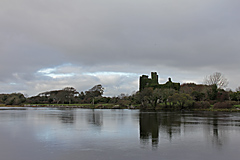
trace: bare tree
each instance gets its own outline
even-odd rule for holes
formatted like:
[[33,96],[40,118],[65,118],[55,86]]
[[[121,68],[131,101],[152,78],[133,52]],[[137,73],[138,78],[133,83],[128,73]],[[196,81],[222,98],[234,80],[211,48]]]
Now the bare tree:
[[240,91],[240,86],[236,88],[237,93],[239,91]]
[[216,85],[218,89],[219,88],[223,88],[227,87],[228,83],[228,81],[221,73],[217,72],[216,72],[211,75],[205,77],[204,82],[205,84],[210,85]]

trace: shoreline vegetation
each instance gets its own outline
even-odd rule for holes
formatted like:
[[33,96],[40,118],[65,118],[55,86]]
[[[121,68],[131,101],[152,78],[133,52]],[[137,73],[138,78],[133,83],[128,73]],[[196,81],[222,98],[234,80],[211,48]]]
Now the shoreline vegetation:
[[74,87],[66,87],[60,90],[55,90],[43,92],[35,96],[29,97],[20,93],[4,94],[0,94],[0,107],[44,107],[67,108],[77,108],[100,109],[137,109],[151,111],[149,110],[164,111],[222,111],[239,112],[240,108],[240,86],[235,91],[223,89],[228,83],[225,77],[223,77],[221,73],[216,73],[210,76],[206,77],[206,83],[204,84],[186,83],[182,84],[174,82],[173,83],[171,78],[164,84],[159,84],[158,80],[158,76],[156,72],[151,72],[151,79],[146,75],[142,75],[139,80],[139,90],[131,95],[126,94],[122,94],[112,97],[103,97],[104,89],[101,84],[96,85],[87,91],[83,92],[84,91],[78,92]]
[[163,105],[155,108],[144,108],[144,107],[139,105],[131,106],[121,106],[113,104],[94,104],[96,105],[88,104],[31,104],[13,105],[4,105],[2,104],[1,103],[0,108],[3,107],[24,107],[41,108],[39,107],[48,108],[69,109],[79,109],[77,108],[86,109],[130,109],[134,110],[134,109],[146,111],[208,111],[217,112],[215,111],[222,112],[240,112],[240,105],[235,105],[230,108],[226,109],[228,108],[217,109],[213,107],[213,105],[209,108],[186,108],[182,109],[178,108],[169,108],[165,106],[165,108]]

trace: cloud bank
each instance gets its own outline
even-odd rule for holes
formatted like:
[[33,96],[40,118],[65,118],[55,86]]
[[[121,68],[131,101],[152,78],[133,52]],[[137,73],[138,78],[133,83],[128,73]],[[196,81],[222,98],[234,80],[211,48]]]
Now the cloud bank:
[[0,5],[0,55],[0,92],[22,92],[30,95],[34,95],[40,92],[53,89],[59,89],[69,86],[73,86],[79,91],[86,90],[97,84],[102,84],[105,89],[105,94],[113,96],[122,93],[129,93],[138,90],[138,79],[140,75],[156,71],[160,74],[160,80],[163,84],[169,76],[175,81],[183,83],[188,82],[202,83],[204,77],[215,72],[221,72],[228,78],[230,88],[234,89],[239,86],[239,63],[240,25],[239,10],[240,2],[235,0],[198,0],[192,1],[188,0],[176,1],[151,0],[129,1],[125,0],[117,1],[104,0],[100,1],[72,0],[73,1],[55,0],[48,1],[44,0],[1,0]]

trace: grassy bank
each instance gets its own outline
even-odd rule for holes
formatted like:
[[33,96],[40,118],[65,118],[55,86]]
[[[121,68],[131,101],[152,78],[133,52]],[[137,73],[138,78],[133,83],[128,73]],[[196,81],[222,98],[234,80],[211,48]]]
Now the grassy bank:
[[[91,104],[26,104],[23,106],[28,107],[47,107],[64,108],[78,108],[95,109],[126,109],[130,108],[127,106],[122,106],[114,104],[108,103],[110,104],[93,104],[95,105]],[[136,107],[130,107],[132,109],[136,109],[138,107],[134,106]]]
[[[0,104],[0,107],[41,107],[60,108],[76,108],[95,109],[139,109],[141,108],[140,105],[135,105],[130,107],[126,106],[122,106],[114,104],[75,104],[32,104],[14,105],[8,105]],[[190,109],[188,108],[184,109],[184,110],[195,111],[210,111],[229,112],[240,112],[240,105],[235,105],[231,108],[227,109],[213,109],[213,105],[212,107],[203,109],[199,108]],[[174,108],[176,107],[170,108],[164,106],[164,105],[160,105],[154,109],[152,108],[146,108],[143,110],[155,110],[159,111],[163,110],[176,111],[182,110],[179,108]]]
[[0,107],[24,107],[24,105],[10,105],[0,104]]

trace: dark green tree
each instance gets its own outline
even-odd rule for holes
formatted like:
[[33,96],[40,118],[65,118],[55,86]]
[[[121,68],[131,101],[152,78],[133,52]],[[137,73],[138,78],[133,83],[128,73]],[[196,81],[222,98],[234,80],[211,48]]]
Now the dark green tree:
[[90,101],[94,104],[96,102],[94,102],[96,97],[102,97],[104,90],[104,89],[101,84],[97,85],[96,85],[87,91],[85,93],[85,100]]
[[192,98],[189,94],[183,93],[174,93],[173,95],[169,97],[170,102],[174,103],[172,104],[176,104],[181,108],[179,109],[184,109],[186,107],[190,107],[192,104],[193,103]]
[[193,91],[191,94],[192,98],[193,97],[195,101],[203,101],[205,97],[205,93],[200,92],[196,91]]
[[162,100],[165,104],[166,107],[168,105],[169,97],[173,95],[176,91],[176,90],[169,88],[171,89],[162,89],[161,92],[161,96]]
[[4,97],[6,98],[4,102],[6,105],[19,105],[25,102],[26,100],[26,99],[23,94],[19,93],[11,93],[13,94],[8,94]]
[[135,96],[135,100],[138,104],[139,102],[143,108],[147,108],[150,104],[151,103],[151,99],[150,97],[152,96],[153,92],[153,88],[147,87],[149,88],[145,88],[141,90],[143,91],[139,92],[137,92]]

